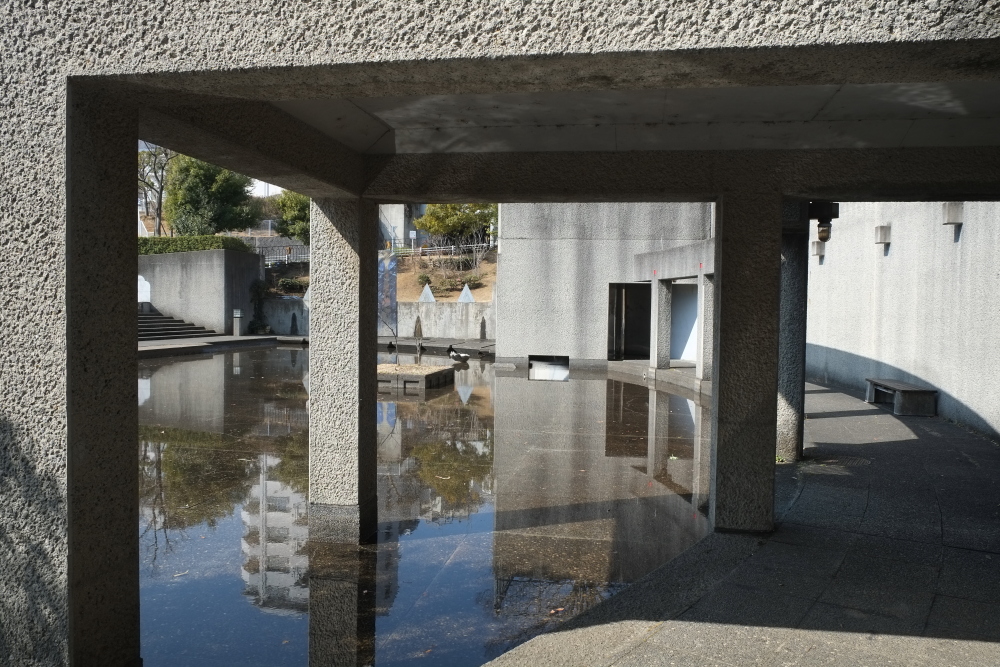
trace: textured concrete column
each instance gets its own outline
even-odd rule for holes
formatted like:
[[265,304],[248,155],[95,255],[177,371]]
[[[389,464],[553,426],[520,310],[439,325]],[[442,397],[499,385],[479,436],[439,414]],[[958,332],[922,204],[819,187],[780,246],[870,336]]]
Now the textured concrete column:
[[310,463],[309,468],[310,534],[327,539],[351,542],[367,539],[376,527],[376,408],[377,316],[377,206],[365,200],[314,200],[311,210],[310,404]]
[[788,461],[801,459],[803,449],[805,368],[808,264],[808,233],[787,232],[782,235],[779,349],[776,455]]
[[653,279],[651,286],[650,337],[650,369],[666,369],[670,367],[671,310],[672,285],[670,281],[657,280]]
[[[70,665],[139,665],[138,488],[136,436],[138,425],[135,355],[137,335],[136,298],[133,275],[137,273],[137,250],[134,226],[135,215],[136,115],[126,104],[71,85],[68,99],[66,273],[66,451],[59,442],[48,443],[51,458],[66,456],[66,499],[58,492],[63,483],[45,475],[14,480],[29,496],[30,507],[21,524],[29,540],[16,551],[25,561],[14,566],[42,586],[28,589],[23,614],[3,617],[0,625],[22,625],[32,660],[13,659],[11,664],[65,664],[39,656],[52,656],[59,645],[68,646]],[[37,414],[38,419],[59,420],[61,397],[52,396],[50,408]],[[51,261],[55,262],[58,232],[48,238]],[[51,357],[51,352],[36,348],[31,356]],[[51,545],[47,555],[31,543]],[[12,569],[4,556],[3,576]],[[65,581],[61,572],[64,557],[68,568]],[[56,300],[40,307],[58,307]]]
[[715,284],[714,275],[701,274],[698,278],[698,353],[696,361],[696,377],[700,380],[711,380],[713,371],[713,357],[715,322]]
[[710,519],[717,530],[766,531],[773,527],[774,446],[776,430],[776,391],[777,385],[781,223],[781,197],[772,193],[739,193],[723,196],[716,208],[716,258],[715,342],[713,358],[713,483]]

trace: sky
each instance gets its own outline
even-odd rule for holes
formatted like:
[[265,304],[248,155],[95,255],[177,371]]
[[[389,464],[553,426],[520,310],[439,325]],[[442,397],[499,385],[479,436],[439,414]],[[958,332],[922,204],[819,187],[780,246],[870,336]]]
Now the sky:
[[[254,179],[253,184],[253,195],[262,197],[280,193],[283,189],[277,186],[259,181]],[[146,143],[140,139],[138,142],[138,150],[142,151],[146,149]]]
[[252,195],[264,197],[262,196],[274,195],[280,193],[283,189],[277,186],[254,180],[253,183],[253,190]]

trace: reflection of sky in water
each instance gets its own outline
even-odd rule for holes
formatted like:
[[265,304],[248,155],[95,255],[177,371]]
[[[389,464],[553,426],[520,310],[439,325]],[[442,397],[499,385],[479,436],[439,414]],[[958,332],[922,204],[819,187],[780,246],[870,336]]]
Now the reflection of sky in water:
[[[380,397],[377,408],[380,531],[377,548],[357,552],[350,568],[308,540],[306,505],[308,459],[307,350],[271,349],[201,358],[149,360],[139,365],[147,396],[140,407],[142,653],[146,665],[306,665],[311,652],[315,664],[405,665],[420,658],[428,664],[477,665],[587,609],[686,548],[706,531],[694,444],[701,415],[689,401],[661,394],[654,405],[646,388],[609,381],[528,382],[527,377],[494,377],[492,365],[476,360],[457,370],[455,387],[429,392],[425,400]],[[367,635],[355,642],[356,624],[343,622],[345,615],[375,619]],[[451,366],[450,359],[424,356],[420,363]],[[399,355],[400,363],[414,363],[413,355]]]

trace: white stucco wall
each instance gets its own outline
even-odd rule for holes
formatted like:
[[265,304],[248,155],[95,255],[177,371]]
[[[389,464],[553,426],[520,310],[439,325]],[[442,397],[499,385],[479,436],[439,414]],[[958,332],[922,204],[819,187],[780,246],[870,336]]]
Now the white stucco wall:
[[581,203],[577,204],[502,204],[497,283],[495,289],[496,311],[496,352],[498,358],[525,358],[529,355],[569,356],[571,360],[607,360],[608,283],[634,281],[633,259],[636,254],[675,247],[707,238],[711,233],[712,203],[641,203],[635,204]]
[[[866,376],[890,377],[929,385],[939,390],[939,414],[994,434],[1000,431],[1000,268],[995,258],[1000,245],[1000,203],[965,202],[965,222],[958,237],[951,226],[944,226],[942,203],[843,203],[822,263],[810,256],[807,373],[811,378],[861,389]],[[891,225],[891,242],[887,254],[875,241],[876,225]]]

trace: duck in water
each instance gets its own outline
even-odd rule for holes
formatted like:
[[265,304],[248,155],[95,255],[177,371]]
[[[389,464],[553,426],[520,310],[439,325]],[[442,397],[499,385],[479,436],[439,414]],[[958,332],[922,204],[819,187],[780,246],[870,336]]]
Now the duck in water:
[[448,355],[454,362],[459,363],[466,363],[469,359],[471,355],[460,353],[454,350],[453,346],[449,345],[448,350],[447,348]]

